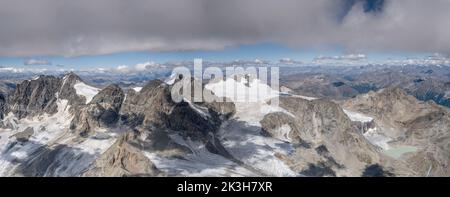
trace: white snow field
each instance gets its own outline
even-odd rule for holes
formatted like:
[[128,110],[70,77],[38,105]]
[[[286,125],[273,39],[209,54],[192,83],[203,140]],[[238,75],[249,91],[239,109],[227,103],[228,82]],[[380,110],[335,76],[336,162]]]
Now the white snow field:
[[142,87],[134,87],[133,90],[137,92],[140,92],[142,89]]
[[[276,154],[288,155],[294,151],[294,149],[289,142],[289,133],[292,129],[287,125],[283,125],[280,129],[280,135],[276,138],[262,136],[260,122],[266,114],[273,112],[283,112],[289,114],[285,109],[267,104],[270,99],[279,96],[279,92],[262,83],[258,80],[254,80],[250,82],[244,80],[238,81],[228,77],[228,79],[207,84],[205,87],[213,92],[216,96],[229,98],[235,105],[236,109],[236,113],[229,121],[224,123],[219,131],[215,135],[219,141],[232,158],[226,157],[209,152],[203,143],[185,139],[178,135],[170,135],[171,139],[178,144],[186,147],[193,152],[181,158],[168,157],[154,152],[145,152],[145,154],[157,167],[170,175],[193,176],[298,176],[287,165],[276,156]],[[185,99],[195,111],[205,118],[209,116],[204,109]]]
[[86,98],[86,104],[90,102],[95,95],[99,92],[99,89],[88,85],[82,82],[77,82],[74,86],[75,89],[77,94]]
[[257,176],[258,174],[241,166],[234,162],[219,155],[209,152],[206,148],[204,144],[187,139],[186,140],[178,135],[170,135],[170,138],[179,144],[188,148],[192,153],[189,154],[183,157],[183,159],[163,156],[159,154],[151,152],[145,152],[144,154],[155,164],[157,168],[165,172],[170,176],[192,176],[196,177],[201,176]]
[[356,112],[344,109],[345,114],[353,121],[358,122],[370,122],[374,119],[373,118],[363,114]]
[[[277,155],[284,155],[289,156],[294,150],[290,142],[289,134],[292,130],[287,124],[279,128],[279,136],[269,137],[262,135],[260,122],[266,114],[273,112],[281,112],[293,116],[281,107],[268,104],[271,99],[281,94],[256,79],[250,82],[242,80],[238,82],[233,79],[226,80],[206,85],[216,96],[229,98],[236,104],[236,113],[229,121],[224,123],[215,137],[230,155],[223,156],[209,152],[204,143],[199,142],[173,134],[169,136],[174,142],[188,148],[192,153],[185,155],[181,158],[169,157],[154,151],[144,151],[144,155],[148,157],[159,169],[165,172],[170,176],[299,176],[286,165]],[[0,129],[0,176],[13,176],[18,174],[13,174],[24,162],[28,162],[34,159],[36,154],[42,151],[57,150],[57,154],[50,164],[48,172],[42,172],[42,176],[79,176],[102,154],[117,140],[117,136],[114,132],[102,131],[107,137],[96,137],[80,138],[69,132],[70,123],[73,117],[69,110],[68,100],[57,99],[58,111],[52,115],[45,114],[31,118],[18,119],[12,114],[8,114],[2,122],[9,125],[8,129]],[[88,104],[100,89],[88,85],[82,82],[77,82],[74,86],[77,94],[85,97]],[[18,142],[13,135],[23,131],[29,127],[33,128],[34,132],[27,142]],[[194,103],[187,101],[192,108],[206,119],[211,116],[206,109]],[[141,87],[134,87],[134,91],[140,91]]]
[[260,126],[259,122],[263,119],[265,115],[275,112],[284,112],[289,114],[286,110],[278,106],[268,104],[269,101],[274,98],[279,96],[281,94],[279,92],[274,90],[269,86],[260,82],[257,78],[249,82],[244,79],[237,81],[232,78],[225,78],[227,79],[213,83],[207,84],[205,87],[213,92],[216,96],[220,97],[224,97],[229,99],[234,102],[236,109],[235,117],[240,120],[246,122],[251,125]]
[[370,143],[376,146],[381,148],[382,150],[386,150],[390,149],[388,142],[392,141],[392,138],[386,136],[378,132],[377,128],[371,128],[362,135],[370,142]]
[[[56,156],[53,161],[49,161],[49,168],[54,168],[53,172],[43,172],[42,176],[80,176],[83,171],[87,169],[92,162],[115,142],[116,138],[101,139],[89,138],[82,140],[76,139],[76,135],[68,132],[69,126],[73,117],[69,110],[68,100],[58,99],[57,103],[58,109],[57,113],[50,115],[46,114],[30,118],[24,118],[19,120],[11,113],[4,118],[3,123],[10,126],[8,129],[0,128],[0,176],[18,176],[14,172],[24,163],[31,160],[42,151],[46,149],[50,150],[59,148]],[[17,142],[14,135],[30,127],[35,131],[26,142]]]
[[273,106],[267,103],[271,99],[280,95],[278,91],[273,90],[269,85],[261,83],[257,78],[249,82],[244,79],[237,81],[231,77],[217,82],[205,85],[205,87],[210,90],[218,97],[226,97],[233,101],[236,108],[236,112],[232,120],[230,120],[229,124],[225,124],[219,132],[218,136],[226,150],[236,159],[242,161],[245,165],[250,166],[265,176],[296,176],[297,174],[290,169],[285,163],[275,156],[276,153],[286,155],[290,154],[293,150],[291,144],[287,142],[291,140],[287,137],[291,129],[285,126],[281,128],[279,139],[267,137],[261,135],[261,126],[260,122],[267,114],[275,112],[282,112],[292,116],[288,111],[278,106]]

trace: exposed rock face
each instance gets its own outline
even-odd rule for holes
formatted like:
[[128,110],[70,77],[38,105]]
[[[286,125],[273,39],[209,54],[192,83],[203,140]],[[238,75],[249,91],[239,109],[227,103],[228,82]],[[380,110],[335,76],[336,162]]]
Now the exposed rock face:
[[375,164],[367,166],[362,175],[364,177],[389,177],[394,176],[394,174],[390,172],[385,170],[383,167],[378,164]]
[[143,153],[141,149],[135,145],[128,143],[136,140],[136,135],[132,133],[129,133],[124,135],[114,144],[99,158],[95,162],[90,168],[83,176],[141,176],[157,176],[164,175],[154,165]]
[[206,108],[207,108],[207,111],[215,117],[219,117],[220,120],[226,120],[233,116],[235,112],[235,104],[232,102],[204,102],[200,103],[194,103],[197,104]]
[[[276,113],[268,114],[261,122],[263,129],[272,136],[279,136],[281,131],[286,139],[290,139],[291,143],[297,144],[298,148],[295,155],[292,159],[292,165],[307,175],[322,176],[320,175],[335,176],[340,171],[352,169],[352,172],[345,172],[347,175],[358,176],[366,165],[379,161],[378,154],[373,146],[352,126],[352,122],[345,114],[339,105],[328,101],[318,100],[309,101],[300,98],[290,97],[281,97],[279,106],[285,109],[294,116],[288,114]],[[308,163],[302,163],[300,158],[306,159]],[[283,126],[285,127],[283,132]]]
[[449,176],[450,172],[447,166],[450,165],[449,143],[450,133],[448,132],[450,128],[450,110],[444,107],[439,106],[432,102],[427,102],[419,101],[398,88],[389,88],[359,96],[344,103],[345,107],[350,108],[369,115],[375,118],[378,132],[392,139],[390,143],[392,147],[397,147],[406,145],[416,147],[417,151],[408,153],[402,155],[401,159],[409,163],[416,172],[423,176]]
[[[58,78],[53,76],[40,76],[36,79],[23,81],[22,83],[18,84],[14,92],[9,96],[9,110],[20,119],[29,116],[41,115],[45,113],[50,115],[55,113],[57,109],[57,105],[56,103],[58,99],[63,99],[68,100],[71,107],[75,112],[79,105],[84,103],[83,97],[76,94],[74,87],[73,87],[75,83],[82,81],[78,76],[71,72],[67,74],[62,78]],[[0,100],[0,107],[2,102]],[[8,111],[5,108],[4,111]]]
[[261,124],[263,131],[270,136],[279,139],[291,142],[298,143],[303,143],[309,137],[305,136],[300,137],[302,130],[297,126],[296,121],[293,117],[287,114],[279,112],[267,114],[261,122]]
[[60,99],[64,99],[69,101],[68,103],[71,107],[72,112],[76,112],[80,106],[85,104],[86,98],[77,94],[74,85],[79,82],[83,82],[83,80],[73,72],[71,72],[67,74],[61,79],[61,86],[58,93],[58,98]]
[[230,116],[233,112],[234,105],[230,104],[218,104],[192,103],[186,100],[176,104],[171,97],[170,86],[159,80],[155,80],[150,82],[139,92],[130,90],[124,103],[121,110],[123,124],[134,125],[138,125],[141,121],[144,128],[158,128],[182,131],[181,135],[191,137],[195,139],[206,139],[209,132],[215,132],[219,127],[223,119]]
[[9,99],[9,110],[19,119],[27,117],[32,117],[45,114],[52,115],[57,112],[58,105],[57,101],[66,100],[72,114],[77,115],[73,122],[72,128],[77,127],[78,132],[84,134],[89,132],[91,127],[100,126],[109,126],[117,122],[119,117],[118,113],[124,97],[123,91],[117,86],[112,85],[107,87],[100,93],[96,97],[89,105],[85,105],[86,99],[84,96],[78,95],[74,87],[76,83],[84,82],[75,73],[71,72],[60,78],[49,76],[41,76],[33,80],[27,80],[17,85],[16,89]]
[[352,121],[353,126],[359,131],[361,132],[359,133],[365,133],[370,129],[372,129],[376,127],[375,125],[376,125],[375,121],[373,120],[366,122],[356,121]]
[[10,111],[14,113],[19,119],[28,116],[32,116],[45,113],[51,114],[55,113],[57,108],[56,101],[56,94],[59,90],[61,85],[61,79],[51,76],[41,76],[35,80],[27,80],[18,85],[15,91],[9,99],[10,103]]
[[[0,168],[1,173],[12,171],[12,175],[29,176],[178,176],[186,174],[201,174],[211,170],[226,175],[230,174],[290,176],[302,175],[309,176],[395,176],[416,175],[411,169],[420,173],[427,171],[432,175],[448,175],[449,155],[448,145],[450,122],[448,110],[431,103],[420,102],[400,90],[390,89],[358,97],[343,104],[345,107],[374,117],[374,121],[358,124],[336,103],[324,100],[308,100],[291,95],[281,96],[279,108],[259,103],[246,108],[243,103],[223,102],[194,102],[187,98],[177,104],[171,97],[171,85],[158,80],[151,81],[139,91],[130,89],[126,95],[118,85],[109,85],[97,93],[97,89],[91,93],[89,87],[85,89],[75,88],[82,80],[72,72],[60,78],[42,76],[37,79],[21,83],[9,99],[4,99],[18,118],[5,117],[14,128],[4,129],[0,141],[10,137],[11,141],[1,141],[6,147],[0,156],[11,163],[12,167]],[[396,143],[413,145],[421,148],[417,152],[398,159],[388,158],[362,135],[370,128],[382,129],[386,127],[397,129],[393,135]],[[253,106],[259,108],[251,112],[258,119],[246,119],[245,115]],[[68,119],[47,116],[55,114]],[[38,123],[45,118],[49,118],[45,124]],[[37,134],[46,136],[38,139]],[[78,96],[77,91],[85,93]],[[32,126],[24,127],[24,123]],[[0,96],[0,110],[2,100]]]
[[413,97],[408,95],[402,90],[398,88],[387,88],[389,89],[384,89],[377,92],[372,92],[365,95],[358,96],[357,99],[349,100],[344,107],[348,106],[354,108],[363,113],[372,115],[380,119],[386,119],[384,120],[392,119],[399,120],[403,121],[408,119],[419,114],[427,113],[428,109],[422,109],[415,104],[424,103],[419,101]]
[[4,93],[0,92],[0,120],[2,120],[3,119],[5,114],[7,111],[7,97]]
[[123,91],[119,86],[115,85],[110,85],[101,91],[94,97],[90,103],[91,104],[97,104],[101,106],[101,108],[105,109],[105,112],[100,116],[100,120],[102,124],[108,126],[115,123],[119,118],[119,112],[123,101],[125,96]]
[[374,65],[372,66],[352,67],[342,66],[344,67],[328,66],[319,67],[315,66],[299,69],[298,68],[286,69],[286,76],[280,78],[282,84],[287,86],[299,94],[313,97],[333,99],[333,100],[350,99],[358,95],[387,88],[399,87],[404,91],[422,101],[433,101],[448,108],[450,107],[450,75],[448,75],[450,67],[446,66],[425,66],[419,65],[397,66],[388,66]]
[[92,101],[82,108],[80,110],[75,116],[71,124],[71,129],[83,136],[95,131],[95,128],[104,127],[110,127],[115,125],[119,119],[119,112],[123,101],[125,96],[122,89],[116,85],[110,85],[99,92],[92,100]]
[[[170,86],[160,81],[151,81],[139,93],[131,89],[126,97],[120,86],[110,85],[93,96],[90,102],[86,103],[85,89],[75,89],[76,84],[84,82],[72,72],[61,78],[42,76],[37,79],[23,82],[18,87],[11,98],[12,113],[19,119],[12,117],[7,120],[12,126],[7,128],[15,129],[20,127],[14,126],[23,121],[35,123],[43,118],[52,117],[52,121],[58,119],[52,115],[68,110],[72,119],[60,120],[53,125],[48,125],[50,129],[41,125],[30,127],[23,131],[14,133],[16,142],[10,144],[2,156],[19,163],[16,170],[11,171],[10,175],[29,176],[55,176],[74,175],[85,170],[92,161],[96,161],[85,175],[120,176],[133,176],[138,175],[149,176],[164,175],[151,162],[144,152],[157,150],[172,152],[169,154],[183,155],[193,151],[177,144],[169,135],[176,135],[203,142],[208,149],[217,150],[216,144],[210,142],[212,133],[219,129],[220,124],[234,114],[234,105],[230,103],[192,103],[187,100],[179,103],[173,102],[170,93]],[[54,126],[62,124],[70,121],[69,127],[72,132],[61,131],[43,144],[28,139],[38,133],[56,132]],[[117,132],[124,132],[126,137],[121,138],[104,154],[95,148],[88,143],[106,144],[115,139],[114,134],[107,134],[113,130]],[[33,155],[18,159],[15,152],[20,150]],[[17,142],[29,144],[34,150],[22,150],[24,146],[19,146]],[[145,142],[136,140],[135,132],[142,138]],[[76,157],[84,157],[83,161],[78,161]],[[141,148],[135,144],[147,144]],[[84,95],[78,95],[76,91],[80,91]],[[65,142],[56,142],[61,139]]]
[[154,125],[158,127],[163,126],[163,121],[161,117],[164,114],[169,114],[172,109],[174,104],[171,99],[169,90],[166,84],[161,81],[155,81],[157,80],[149,82],[146,86],[145,85],[139,93],[132,90],[130,90],[125,101],[121,110],[121,114],[123,114],[127,119],[131,116],[143,117],[143,125],[146,126]]
[[34,133],[34,129],[31,127],[27,127],[24,131],[16,133],[14,136],[15,138],[16,136],[17,141],[22,142],[27,142],[29,139]]

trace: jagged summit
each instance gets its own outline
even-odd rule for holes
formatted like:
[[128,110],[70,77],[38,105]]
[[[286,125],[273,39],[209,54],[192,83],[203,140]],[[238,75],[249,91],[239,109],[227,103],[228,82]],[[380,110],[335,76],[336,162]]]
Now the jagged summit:
[[391,120],[395,119],[403,122],[416,116],[425,114],[435,109],[439,109],[444,107],[438,106],[431,101],[429,102],[419,101],[414,97],[408,94],[403,90],[399,88],[385,88],[387,89],[382,89],[376,92],[369,92],[368,94],[360,95],[353,99],[348,100],[344,105],[344,107],[351,108],[355,109],[366,114],[369,114],[374,117],[381,119]]
[[56,105],[56,96],[60,89],[61,84],[61,80],[53,76],[42,76],[38,78],[31,80],[26,80],[21,83],[17,85],[17,87],[14,92],[10,97],[9,102],[9,110],[19,118],[25,117],[29,115],[35,115],[45,113],[51,114],[56,113],[57,106]]
[[[101,89],[87,84],[75,73],[71,72],[61,77],[43,76],[20,83],[11,95],[5,98],[7,111],[2,121],[0,135],[0,157],[6,162],[1,164],[0,174],[7,176],[23,175],[30,176],[194,176],[198,175],[233,176],[361,176],[368,170],[372,172],[374,166],[390,175],[416,175],[415,169],[422,170],[420,156],[432,149],[437,149],[430,165],[446,165],[446,145],[434,137],[425,137],[425,129],[430,129],[437,136],[443,136],[448,129],[448,113],[432,103],[420,102],[398,89],[388,89],[368,93],[339,104],[325,99],[308,98],[292,94],[284,94],[273,90],[255,102],[239,102],[231,98],[222,99],[224,102],[194,102],[187,98],[178,103],[171,99],[171,89],[174,84],[158,80],[150,80],[143,88],[129,89],[126,94],[116,83]],[[396,139],[395,143],[406,143],[422,149],[408,159],[414,164],[412,169],[401,159],[388,157],[384,150],[396,146],[391,141],[379,143],[375,131],[384,132],[389,139]],[[264,86],[255,80],[245,83],[241,80],[227,79],[223,81],[214,80],[201,85],[215,97],[225,97],[230,90],[221,88],[224,83],[252,92],[255,87]],[[371,117],[371,127],[362,131],[355,126],[361,118]],[[279,106],[269,106],[270,98],[281,94]],[[447,173],[444,168],[436,168],[433,173]],[[393,135],[386,128],[396,129]]]
[[28,116],[33,116],[47,114],[51,115],[57,112],[57,104],[58,100],[67,100],[70,107],[74,110],[79,106],[85,104],[89,100],[97,93],[97,89],[84,83],[82,79],[72,71],[59,78],[54,76],[41,75],[30,80],[25,80],[19,84],[17,86],[13,92],[7,97],[8,103],[1,106],[3,106],[2,110],[4,114],[11,112],[20,119]]
[[64,73],[63,79],[65,79],[71,81],[79,81],[83,82],[83,81],[75,72],[71,71],[69,72],[65,74]]
[[82,136],[86,136],[89,134],[95,133],[99,127],[111,127],[115,125],[119,119],[119,112],[124,99],[125,95],[122,89],[118,86],[113,84],[108,86],[100,91],[93,98],[88,104],[79,109],[71,123],[70,129],[74,131]]

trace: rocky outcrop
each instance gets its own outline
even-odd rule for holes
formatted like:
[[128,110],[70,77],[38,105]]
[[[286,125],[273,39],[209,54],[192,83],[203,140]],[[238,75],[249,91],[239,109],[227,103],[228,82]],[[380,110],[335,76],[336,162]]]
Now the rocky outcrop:
[[444,107],[431,102],[426,102],[420,101],[398,88],[388,88],[375,92],[371,92],[365,95],[361,95],[342,104],[347,108],[367,114],[375,118],[378,133],[388,136],[392,139],[390,143],[392,147],[403,146],[414,146],[417,151],[402,155],[400,159],[406,161],[414,171],[423,176],[427,175],[432,176],[446,176],[450,175],[448,168],[450,164],[450,150],[448,145],[450,122],[450,110]]
[[[17,174],[27,176],[79,176],[174,176],[201,173],[205,170],[189,167],[190,162],[210,170],[240,168],[255,174],[271,175],[271,171],[264,170],[257,162],[269,161],[268,166],[283,168],[284,172],[275,175],[290,176],[300,175],[311,176],[379,176],[416,175],[410,169],[422,173],[429,169],[431,175],[448,175],[449,155],[448,144],[449,112],[443,108],[431,103],[420,102],[400,90],[390,89],[358,97],[342,104],[348,108],[375,117],[375,122],[353,122],[339,104],[325,100],[306,100],[299,96],[281,95],[279,107],[270,108],[263,103],[254,107],[266,106],[272,113],[256,111],[264,116],[259,124],[244,118],[249,108],[239,108],[244,104],[229,102],[194,102],[187,98],[177,104],[171,97],[171,85],[158,80],[151,81],[138,91],[131,89],[125,94],[118,85],[110,85],[95,94],[80,88],[75,89],[82,80],[72,72],[61,78],[41,76],[37,79],[21,83],[9,99],[4,99],[17,119],[7,117],[17,130],[5,131],[11,133],[10,137],[15,137],[2,154],[10,161],[19,162]],[[414,145],[420,147],[419,151],[404,158],[405,162],[383,156],[380,149],[371,144],[362,134],[369,128],[377,128],[381,125],[402,129],[394,143]],[[53,117],[41,116],[23,120],[19,119],[44,114],[56,114],[60,103],[67,103],[62,114],[73,119],[67,121]],[[170,162],[174,165],[188,166],[184,171],[167,169],[163,162]],[[44,144],[34,140],[37,133],[52,139],[42,140]],[[52,118],[44,125],[34,125],[46,118]],[[33,127],[24,127],[18,123],[31,122]],[[24,156],[16,151],[24,152],[33,156]],[[60,133],[55,125],[63,125]],[[85,94],[78,96],[77,91]],[[0,108],[3,101],[0,96]],[[56,124],[47,124],[55,120]]]
[[[40,76],[36,79],[30,80],[26,80],[19,84],[17,86],[13,93],[9,97],[8,102],[9,110],[4,109],[3,111],[10,111],[17,117],[20,119],[29,116],[33,116],[45,114],[49,114],[50,115],[56,113],[57,109],[57,103],[58,99],[68,100],[68,103],[71,107],[72,112],[76,112],[80,105],[84,104],[85,98],[75,93],[74,85],[78,82],[82,82],[81,78],[72,72],[70,72],[61,78],[50,76]],[[0,97],[0,107],[2,102]]]
[[102,176],[113,177],[120,176],[120,177],[127,176],[161,176],[164,174],[159,171],[151,161],[144,155],[142,150],[129,142],[136,140],[136,135],[132,133],[129,133],[124,135],[114,144],[99,158],[95,161],[88,171],[83,174],[83,176],[96,176],[94,177]]
[[78,95],[74,87],[75,84],[83,81],[79,76],[72,72],[67,73],[69,74],[64,75],[64,76],[61,80],[61,86],[58,93],[58,98],[68,100],[68,105],[71,106],[71,111],[76,113],[79,108],[80,107],[86,103],[86,98],[82,96]]
[[223,121],[228,119],[235,114],[235,104],[232,102],[204,102],[200,103],[194,103],[196,104],[207,109],[207,112],[213,116],[218,118]]
[[[291,114],[281,113],[282,112],[268,114],[261,122],[262,127],[265,132],[274,137],[285,139],[296,145],[297,149],[293,157],[286,159],[287,163],[291,163],[294,168],[305,175],[321,176],[325,175],[330,176],[335,176],[344,173],[348,176],[359,176],[365,166],[379,161],[379,157],[374,146],[367,141],[358,130],[353,127],[351,121],[345,114],[338,104],[332,102],[321,100],[314,100],[310,101],[294,97],[280,97],[280,107],[285,109]],[[309,162],[301,162],[305,160]]]
[[17,141],[22,142],[27,142],[29,139],[34,133],[34,129],[31,127],[27,127],[24,131],[16,133],[14,136],[17,140]]
[[352,123],[353,127],[355,127],[359,132],[364,134],[365,133],[370,129],[374,129],[376,126],[376,124],[374,120],[372,120],[367,122],[357,121],[352,121]]
[[125,101],[121,108],[122,122],[127,125],[137,126],[138,125],[147,128],[154,128],[167,129],[179,131],[182,136],[189,137],[195,139],[206,140],[209,132],[215,132],[219,127],[223,120],[231,116],[234,112],[234,105],[230,104],[206,103],[193,103],[187,100],[177,103],[174,102],[171,97],[171,86],[159,80],[150,81],[140,92],[135,92],[134,90],[130,90]]
[[4,93],[0,92],[0,119],[1,121],[4,117],[7,111],[7,97]]
[[103,125],[108,126],[109,126],[117,122],[119,118],[119,112],[121,108],[122,103],[125,97],[123,90],[118,86],[116,85],[111,85],[107,87],[106,87],[95,96],[90,103],[91,104],[96,104],[100,106],[101,108],[105,110],[100,117],[100,121]]
[[10,111],[18,117],[19,119],[28,116],[32,116],[41,114],[45,113],[50,114],[56,113],[57,107],[57,103],[56,105],[57,98],[56,96],[60,89],[61,83],[61,79],[51,76],[41,76],[35,80],[27,80],[17,85],[17,87],[14,92],[11,96],[9,100]]
[[104,127],[108,128],[114,126],[118,121],[120,117],[119,114],[120,109],[125,96],[122,89],[116,85],[110,85],[102,90],[93,98],[91,102],[81,108],[72,121],[70,128],[77,133],[83,136],[86,136],[91,133],[95,132],[96,128]]
[[376,91],[387,88],[398,87],[419,100],[424,101],[433,101],[438,104],[450,108],[450,78],[448,66],[425,66],[421,65],[393,66],[372,65],[370,66],[364,66],[356,68],[349,66],[338,67],[332,66],[327,66],[319,67],[315,66],[304,68],[298,73],[285,71],[287,76],[280,77],[281,84],[289,87],[299,94],[309,96],[337,100],[350,99],[361,94],[365,94],[371,91]]
[[348,108],[357,109],[360,113],[368,114],[379,119],[394,119],[398,120],[403,121],[410,119],[410,117],[415,116],[419,113],[427,113],[428,110],[417,107],[417,104],[424,103],[424,102],[419,101],[412,96],[407,95],[404,91],[399,88],[386,88],[388,89],[383,89],[377,92],[371,92],[367,94],[359,96],[346,102],[343,106]]
[[306,142],[307,136],[303,136],[301,129],[297,127],[296,121],[293,117],[285,113],[279,112],[267,114],[261,122],[262,129],[263,133],[270,136],[275,138],[293,143],[301,143]]
[[140,92],[136,92],[130,89],[124,102],[121,111],[124,117],[123,119],[133,122],[130,118],[133,117],[142,117],[142,123],[144,127],[152,125],[159,127],[164,125],[163,121],[160,117],[164,114],[169,114],[175,104],[172,101],[170,97],[170,93],[167,85],[161,81],[155,80],[150,82],[145,86],[144,86]]

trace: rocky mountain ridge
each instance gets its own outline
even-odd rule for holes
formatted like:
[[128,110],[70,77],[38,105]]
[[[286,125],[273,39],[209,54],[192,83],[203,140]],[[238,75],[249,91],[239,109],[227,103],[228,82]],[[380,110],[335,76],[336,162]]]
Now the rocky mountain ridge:
[[[280,106],[273,108],[265,100],[254,103],[239,103],[230,98],[225,98],[229,102],[193,102],[187,99],[179,103],[173,102],[170,96],[171,83],[158,80],[149,81],[143,88],[129,89],[126,93],[116,85],[110,85],[102,89],[90,86],[72,72],[63,77],[41,76],[36,79],[22,82],[7,99],[5,111],[0,130],[0,149],[1,153],[0,174],[4,176],[366,176],[384,175],[395,176],[414,176],[419,175],[405,161],[389,157],[379,150],[377,145],[372,143],[360,129],[339,104],[325,100],[308,100],[300,96],[283,94],[280,98]],[[237,83],[237,87],[251,90],[262,85],[255,83],[245,83],[253,85],[240,86],[240,81],[214,81],[212,85],[203,86],[219,98],[222,93],[216,88],[225,83]],[[348,105],[352,109],[363,112],[370,112]]]
[[[448,164],[448,149],[450,130],[450,110],[433,102],[428,102],[420,101],[398,88],[391,88],[365,94],[344,102],[343,107],[363,113],[374,118],[375,125],[370,134],[378,137],[386,142],[388,152],[393,150],[400,151],[408,149],[404,154],[398,155],[400,158],[410,164],[415,171],[424,176],[449,176]],[[384,138],[379,137],[384,136]]]

